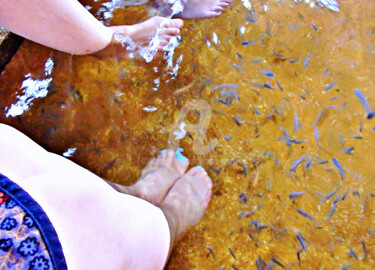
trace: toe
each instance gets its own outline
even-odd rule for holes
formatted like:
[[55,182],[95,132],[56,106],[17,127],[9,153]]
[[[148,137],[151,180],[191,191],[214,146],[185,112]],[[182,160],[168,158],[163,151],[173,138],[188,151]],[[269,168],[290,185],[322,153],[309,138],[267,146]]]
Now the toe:
[[175,36],[180,34],[180,29],[176,28],[164,28],[160,31],[159,35],[162,36]]
[[216,17],[221,15],[223,13],[220,11],[211,11],[207,13],[207,17]]
[[224,7],[220,6],[216,6],[214,9],[214,11],[218,12],[222,12],[224,9]]
[[203,167],[199,166],[198,166],[191,168],[187,173],[188,175],[193,176],[194,176],[203,171],[205,171]]
[[197,195],[206,202],[207,194],[211,192],[212,184],[211,180],[208,176],[205,171],[204,171],[196,174],[190,182],[191,185]]
[[182,28],[184,23],[183,24],[183,20],[179,19],[171,19],[166,25],[167,27],[174,28]]
[[230,3],[226,2],[221,2],[220,1],[219,6],[224,7],[226,7],[230,5]]

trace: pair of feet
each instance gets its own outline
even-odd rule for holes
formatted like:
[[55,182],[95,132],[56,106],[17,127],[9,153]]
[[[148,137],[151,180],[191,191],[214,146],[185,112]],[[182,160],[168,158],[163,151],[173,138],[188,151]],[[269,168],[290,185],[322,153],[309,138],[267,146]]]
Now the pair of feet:
[[181,154],[179,150],[175,152],[171,150],[163,150],[157,158],[152,159],[146,167],[142,170],[140,179],[134,185],[127,187],[115,184],[111,185],[118,191],[141,198],[161,208],[167,219],[170,227],[172,244],[179,240],[187,230],[201,219],[208,204],[211,196],[212,183],[206,171],[200,166],[192,168],[186,172],[189,163],[188,159]]
[[[180,34],[180,30],[183,26],[183,20],[179,19],[171,19],[158,16],[155,16],[141,23],[127,26],[111,26],[115,38],[113,40],[112,44],[120,44],[118,36],[129,37],[137,45],[138,49],[149,44],[152,38],[157,34],[160,41],[157,48],[160,53],[169,42],[172,38]],[[225,8],[229,6],[234,0],[181,0],[185,9],[180,13],[177,16],[183,19],[190,19],[215,17],[221,15]],[[158,6],[166,13],[170,13],[171,4],[168,3],[168,0],[155,0]]]

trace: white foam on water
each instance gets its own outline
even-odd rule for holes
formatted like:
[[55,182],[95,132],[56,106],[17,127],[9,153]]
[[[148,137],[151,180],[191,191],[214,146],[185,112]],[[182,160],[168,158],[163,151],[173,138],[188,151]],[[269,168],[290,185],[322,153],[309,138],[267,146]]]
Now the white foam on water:
[[[33,100],[37,98],[43,98],[47,96],[48,92],[48,87],[52,81],[51,77],[43,79],[32,79],[30,73],[25,75],[25,79],[22,83],[21,88],[23,92],[23,95],[18,95],[17,97],[18,101],[14,104],[11,104],[10,108],[6,112],[6,117],[15,117],[21,115],[26,111],[27,111],[32,104]],[[54,63],[52,58],[48,58],[45,64],[44,72],[45,76],[49,76],[52,74]]]
[[186,123],[184,122],[180,122],[179,126],[179,130],[177,130],[173,131],[173,135],[177,136],[176,137],[175,139],[178,140],[183,139],[186,135],[187,133],[185,129]]
[[151,107],[144,107],[143,110],[147,112],[153,112],[157,110],[157,108],[153,106]]
[[65,152],[64,151],[63,156],[66,157],[72,157],[76,150],[76,148],[70,148]]
[[252,6],[249,0],[240,0],[243,2],[243,6],[248,9],[251,10],[252,10]]
[[220,41],[216,33],[214,32],[213,31],[213,35],[212,39],[213,41],[216,45],[220,43]]
[[[171,13],[167,19],[163,20],[162,20],[155,34],[152,38],[149,44],[145,47],[140,49],[140,53],[142,57],[146,60],[147,63],[150,63],[153,59],[157,52],[157,49],[160,44],[159,34],[162,28],[165,26],[169,19],[170,19],[175,15],[182,12],[184,8],[181,0],[167,0],[168,4],[172,5],[171,9]],[[179,45],[178,39],[174,36],[170,41],[163,49],[163,50],[168,56],[168,58],[172,58],[173,63],[173,59],[174,51]]]

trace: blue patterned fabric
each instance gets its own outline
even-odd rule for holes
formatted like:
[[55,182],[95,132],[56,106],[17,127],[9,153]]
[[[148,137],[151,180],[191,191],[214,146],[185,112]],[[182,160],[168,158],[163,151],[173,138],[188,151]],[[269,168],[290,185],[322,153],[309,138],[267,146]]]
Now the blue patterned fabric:
[[61,245],[57,235],[49,219],[41,207],[23,189],[0,173],[0,270],[10,269],[35,270],[66,270],[67,268]]

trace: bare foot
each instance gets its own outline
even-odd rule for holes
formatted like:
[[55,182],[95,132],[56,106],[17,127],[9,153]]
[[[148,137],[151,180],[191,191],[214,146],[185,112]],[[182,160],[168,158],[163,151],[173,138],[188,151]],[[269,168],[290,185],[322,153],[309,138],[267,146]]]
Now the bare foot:
[[171,241],[172,245],[176,243],[190,227],[198,223],[202,217],[206,208],[207,208],[211,195],[212,182],[206,172],[202,167],[198,166],[191,169],[181,178],[173,186],[160,206],[168,221],[171,233]]
[[180,153],[182,149],[180,149],[175,152],[172,150],[163,150],[157,158],[152,159],[146,167],[142,170],[140,179],[132,186],[126,187],[120,185],[112,184],[115,188],[117,190],[123,193],[129,194],[143,199],[155,205],[159,206],[164,199],[168,192],[178,179],[183,176],[189,164],[188,159]]
[[[164,18],[159,16],[155,16],[143,22],[134,25],[124,26],[113,26],[109,27],[114,30],[114,35],[113,44],[122,44],[122,46],[128,47],[132,50],[142,47],[147,45],[157,33],[160,41],[158,46],[158,50],[162,50],[165,45],[167,45],[171,38],[180,34],[180,29],[183,25],[183,21],[180,19],[172,19]],[[157,30],[161,27],[160,31]]]
[[[185,19],[191,19],[206,18],[215,17],[221,15],[225,8],[231,4],[234,0],[181,0],[183,4],[184,8],[182,12],[175,16]],[[171,15],[171,7],[172,5],[167,2],[167,0],[154,0],[163,13]]]

